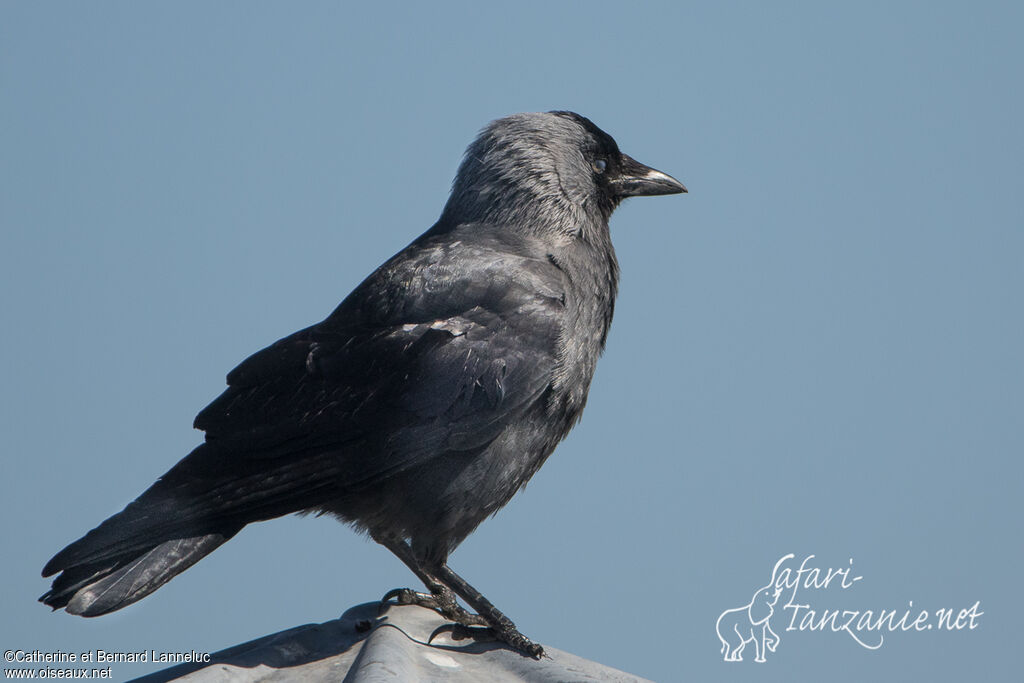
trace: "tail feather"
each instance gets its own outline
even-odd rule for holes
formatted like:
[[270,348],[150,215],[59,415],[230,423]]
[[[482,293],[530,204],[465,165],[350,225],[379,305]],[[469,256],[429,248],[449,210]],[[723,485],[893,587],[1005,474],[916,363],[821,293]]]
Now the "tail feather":
[[214,529],[191,528],[197,525],[187,519],[188,506],[178,504],[171,498],[154,494],[154,486],[119,513],[111,517],[76,541],[70,544],[58,553],[47,563],[42,572],[44,578],[76,566],[106,564],[126,556],[134,558],[149,551],[161,543],[179,537],[199,536]]
[[226,532],[168,540],[137,556],[128,557],[112,562],[73,565],[67,569],[55,580],[52,589],[41,597],[40,601],[56,609],[63,607],[70,613],[87,617],[99,616],[120,609],[145,597],[188,568],[231,538],[241,527]]
[[318,453],[306,458],[251,458],[243,463],[236,462],[240,455],[205,442],[159,479],[136,500],[55,555],[42,569],[44,578],[60,573],[40,601],[56,609],[65,607],[69,613],[96,616],[114,611],[145,597],[235,535],[246,524],[308,509],[337,494],[334,473],[338,460],[332,452]]

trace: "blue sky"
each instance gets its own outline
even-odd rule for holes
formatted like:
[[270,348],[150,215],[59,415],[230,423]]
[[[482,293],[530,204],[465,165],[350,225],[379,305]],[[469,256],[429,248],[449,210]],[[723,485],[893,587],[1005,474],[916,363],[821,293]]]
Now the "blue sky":
[[[49,585],[37,575],[48,557],[130,501],[199,441],[190,421],[222,389],[224,374],[248,354],[323,317],[371,270],[433,223],[440,211],[463,149],[488,120],[517,111],[572,109],[592,118],[629,154],[684,181],[690,195],[628,201],[611,220],[623,276],[616,317],[582,422],[518,498],[463,543],[451,564],[539,642],[657,680],[1013,679],[1021,610],[1022,521],[1024,219],[1020,199],[1024,175],[1022,10],[1014,3],[545,3],[346,6],[340,3],[4,3],[0,4],[0,191],[4,462],[1,644],[4,650],[215,650],[297,625],[326,620],[415,579],[395,557],[329,519],[288,518],[252,527],[139,605],[96,621],[50,613],[34,601]],[[723,663],[714,622],[724,610],[744,605],[788,552],[823,569],[849,567],[864,578],[848,589],[801,589],[793,602],[852,610],[966,608],[981,603],[977,629],[889,633],[878,650],[864,649],[846,634],[786,628],[794,611],[779,608],[771,623],[781,642],[765,663]],[[121,665],[112,673],[121,680],[151,669]]]

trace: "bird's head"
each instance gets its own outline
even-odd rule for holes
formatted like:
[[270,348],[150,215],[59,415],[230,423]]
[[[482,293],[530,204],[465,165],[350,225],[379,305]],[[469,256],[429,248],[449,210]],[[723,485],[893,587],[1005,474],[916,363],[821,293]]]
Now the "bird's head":
[[668,175],[640,163],[620,151],[614,139],[586,118],[572,111],[517,114],[496,120],[486,127],[468,149],[453,184],[452,193],[442,216],[442,222],[449,224],[476,222],[512,225],[522,229],[563,232],[568,237],[585,233],[589,226],[604,226],[614,210],[625,197],[681,193],[687,191],[683,184]]

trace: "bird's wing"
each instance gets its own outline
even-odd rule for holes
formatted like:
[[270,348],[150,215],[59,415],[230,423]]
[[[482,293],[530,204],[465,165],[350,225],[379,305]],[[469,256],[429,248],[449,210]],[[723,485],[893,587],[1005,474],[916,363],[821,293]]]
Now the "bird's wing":
[[324,322],[290,336],[247,359],[228,376],[229,389],[198,415],[195,423],[219,449],[221,464],[233,470],[252,471],[254,459],[281,459],[301,469],[301,461],[328,453],[340,470],[333,474],[355,488],[450,450],[469,450],[486,444],[539,399],[550,384],[556,365],[556,349],[564,314],[564,283],[561,271],[539,250],[525,241],[482,226],[417,241],[375,272]]

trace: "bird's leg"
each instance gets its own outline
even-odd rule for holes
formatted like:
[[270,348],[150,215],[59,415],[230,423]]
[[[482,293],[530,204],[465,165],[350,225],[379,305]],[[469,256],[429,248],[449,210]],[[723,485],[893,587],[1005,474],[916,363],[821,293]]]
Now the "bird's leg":
[[470,585],[443,562],[438,562],[430,567],[431,574],[465,600],[487,624],[495,637],[515,649],[537,660],[544,654],[543,646],[531,641],[519,632],[512,621],[499,610],[477,590]]
[[[430,591],[429,595],[405,588],[391,590],[382,598],[383,603],[395,597],[399,604],[414,604],[430,608],[464,628],[465,633],[473,638],[485,635],[470,627],[483,626],[486,634],[533,658],[540,658],[543,654],[543,648],[522,635],[511,620],[507,617],[479,592],[452,570],[443,562],[435,562],[425,566],[419,562],[408,543],[401,539],[387,536],[374,536],[375,540],[389,549],[415,573]],[[464,599],[478,614],[472,614],[457,604],[456,594]]]
[[385,594],[382,599],[382,603],[395,598],[400,605],[414,604],[432,609],[451,621],[467,626],[489,626],[485,618],[469,612],[459,605],[454,592],[430,573],[424,570],[417,561],[409,545],[404,540],[391,538],[374,538],[390,550],[417,575],[431,593],[416,592],[408,588],[394,589]]

